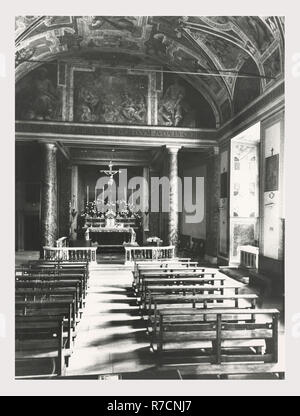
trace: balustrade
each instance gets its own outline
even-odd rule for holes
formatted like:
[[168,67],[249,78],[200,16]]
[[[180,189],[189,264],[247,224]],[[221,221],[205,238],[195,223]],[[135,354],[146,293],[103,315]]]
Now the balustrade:
[[165,246],[167,247],[159,246],[147,246],[145,247],[125,247],[125,264],[130,264],[137,260],[142,261],[144,260],[147,261],[165,259],[173,259],[175,255],[175,246]]
[[92,263],[96,263],[96,253],[97,247],[43,247],[44,255],[44,260],[57,261],[62,261],[79,262],[86,261]]

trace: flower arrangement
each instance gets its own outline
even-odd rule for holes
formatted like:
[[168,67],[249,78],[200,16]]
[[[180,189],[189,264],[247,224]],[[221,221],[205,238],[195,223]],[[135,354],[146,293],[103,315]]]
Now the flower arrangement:
[[[96,217],[101,218],[111,216],[112,214],[119,219],[123,219],[132,218],[139,220],[141,219],[141,214],[135,211],[135,206],[126,202],[125,200],[118,200],[116,203],[109,201],[105,204],[101,210],[99,210],[97,205],[95,201],[87,203],[85,207],[80,216],[84,218],[91,217]],[[116,207],[120,208],[117,211]]]

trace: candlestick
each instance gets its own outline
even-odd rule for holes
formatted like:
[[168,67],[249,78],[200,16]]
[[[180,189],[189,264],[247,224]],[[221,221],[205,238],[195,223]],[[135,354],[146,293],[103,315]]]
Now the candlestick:
[[89,186],[87,186],[87,205],[89,202]]

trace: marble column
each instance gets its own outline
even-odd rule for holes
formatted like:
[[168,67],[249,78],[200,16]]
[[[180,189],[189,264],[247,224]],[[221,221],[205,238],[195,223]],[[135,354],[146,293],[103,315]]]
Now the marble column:
[[145,243],[148,234],[149,232],[149,185],[150,172],[149,167],[144,167],[143,170],[143,176],[145,183],[145,187],[143,191],[143,197],[142,195],[143,201],[142,203],[143,207],[143,240]]
[[169,177],[170,187],[169,203],[168,224],[168,245],[175,245],[175,253],[177,253],[178,243],[178,152],[181,146],[167,146],[166,148],[168,156]]
[[[150,236],[156,236],[161,238],[162,239],[163,237],[160,232],[160,212],[153,212],[152,209],[154,209],[154,201],[151,199],[154,197],[151,192],[149,194],[149,228]],[[157,170],[152,167],[150,167],[149,172],[149,186],[151,186],[152,177],[153,178],[159,178],[159,174]],[[156,198],[158,198],[158,195],[156,195]],[[151,191],[151,188],[148,190]]]
[[57,154],[56,156],[57,149],[56,145],[52,143],[46,143],[42,145],[43,164],[42,162],[42,184],[41,207],[41,230],[42,246],[55,246],[55,242],[58,238],[57,233]]
[[76,165],[72,165],[71,168],[71,192],[70,223],[70,237],[72,240],[76,240],[77,236],[77,231],[76,233],[77,226],[78,204],[78,166]]

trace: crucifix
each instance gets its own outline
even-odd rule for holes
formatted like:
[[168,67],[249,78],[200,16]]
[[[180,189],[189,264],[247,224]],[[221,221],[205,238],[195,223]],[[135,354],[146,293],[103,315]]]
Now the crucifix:
[[275,155],[274,154],[274,150],[272,146],[271,152],[271,156]]
[[[113,170],[113,163],[111,159],[108,165],[109,169],[110,170],[100,170],[101,173],[105,173],[109,178],[108,184],[111,185],[113,184],[113,181],[114,175],[121,172],[121,170]],[[112,149],[112,152],[114,152],[114,149]]]
[[113,170],[113,164],[111,160],[108,165],[109,169],[110,170],[100,170],[100,172],[102,172],[106,174],[106,175],[110,177],[109,182],[110,186],[112,184],[114,175],[121,172],[121,170]]

